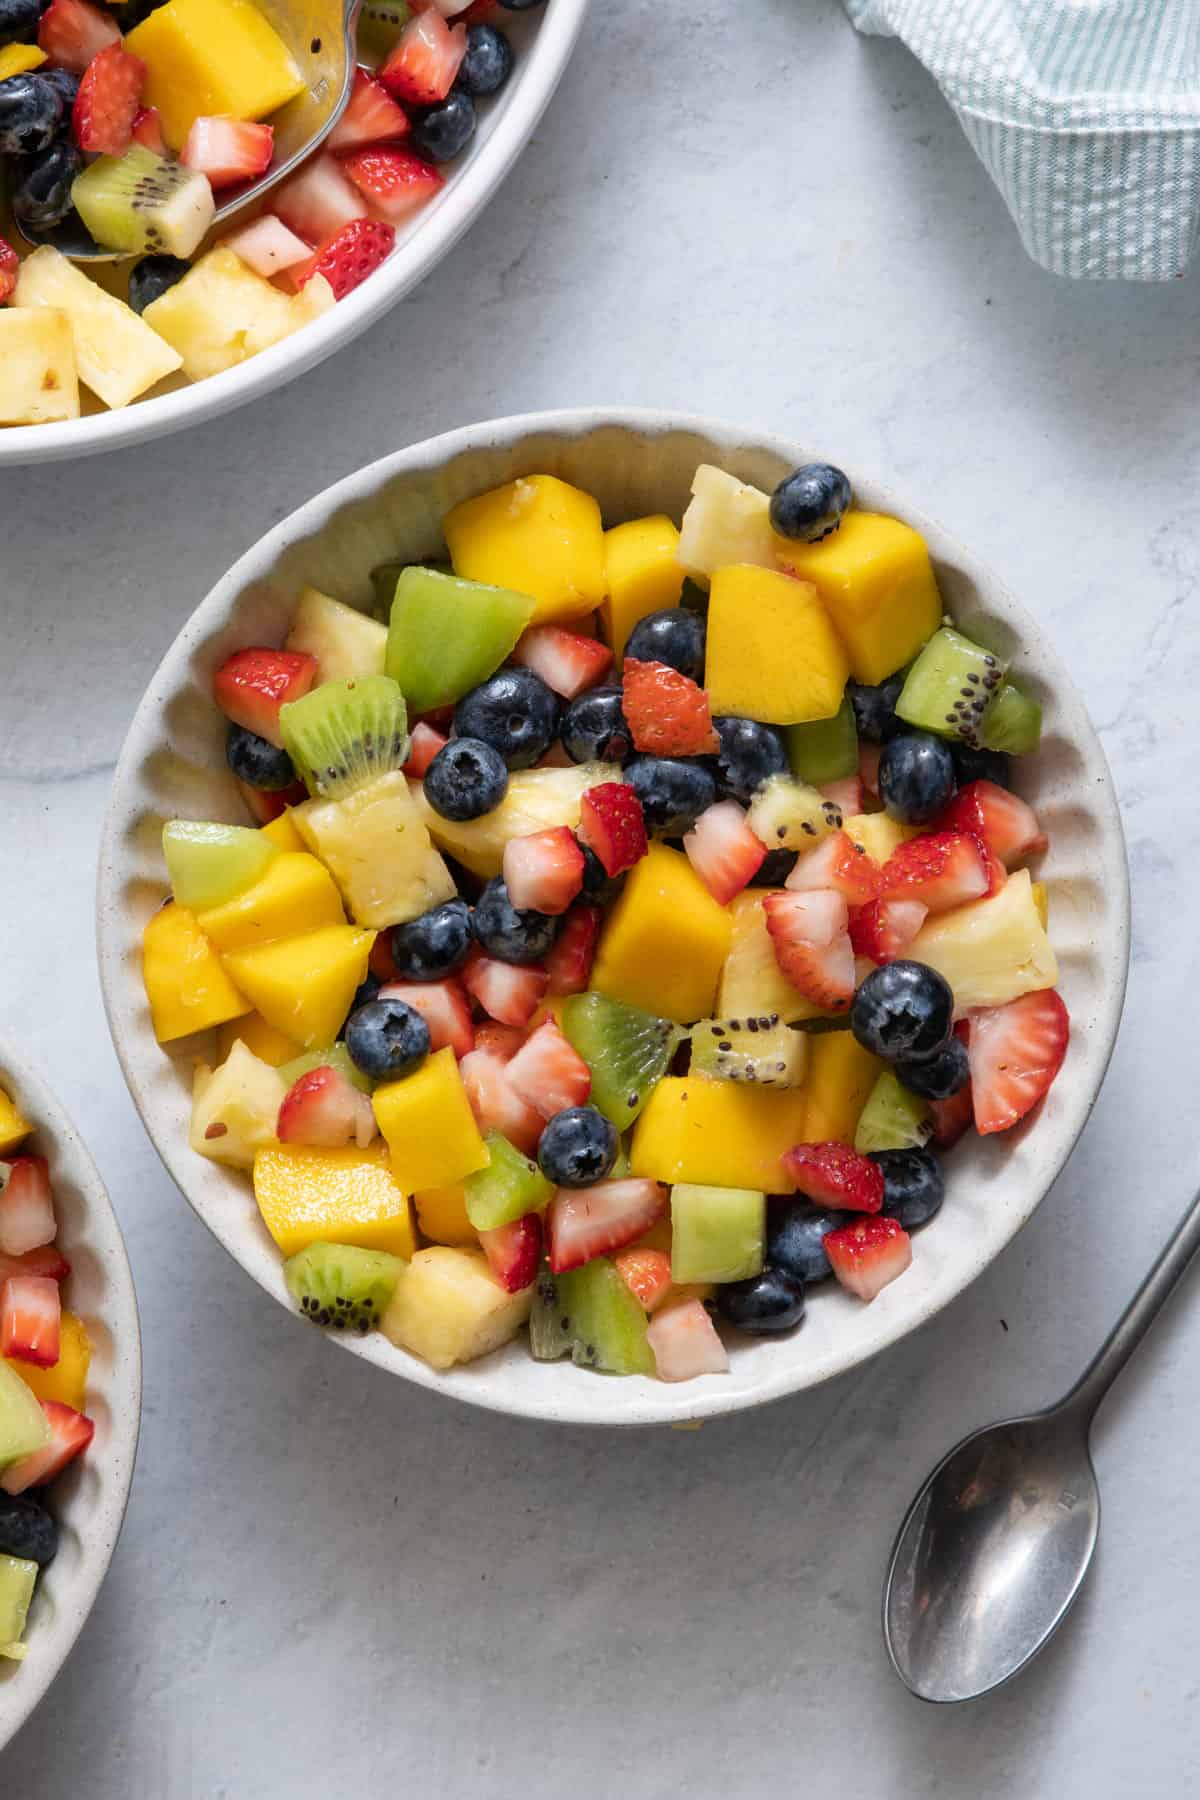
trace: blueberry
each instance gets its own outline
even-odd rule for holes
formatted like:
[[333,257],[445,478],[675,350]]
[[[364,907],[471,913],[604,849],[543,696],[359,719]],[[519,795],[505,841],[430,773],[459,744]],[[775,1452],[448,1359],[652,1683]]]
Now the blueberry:
[[853,682],[847,684],[847,694],[853,710],[858,737],[862,740],[881,743],[907,728],[896,716],[895,708],[904,685],[904,677],[898,673],[877,686],[865,685]]
[[389,997],[370,1001],[350,1015],[345,1028],[346,1047],[356,1066],[373,1080],[397,1079],[412,1074],[425,1060],[431,1048],[429,1028],[421,1014],[399,998]]
[[456,78],[456,86],[475,98],[497,93],[508,79],[514,64],[514,55],[511,45],[502,32],[487,24],[475,24],[467,28],[467,47]]
[[661,836],[680,837],[691,829],[699,815],[716,801],[716,782],[709,769],[699,761],[638,755],[628,763],[624,775],[641,800],[647,831]]
[[950,986],[940,974],[919,962],[899,959],[872,971],[858,987],[850,1012],[850,1025],[855,1037],[865,1049],[888,1060],[909,1062],[935,1057],[944,1049],[952,1029],[954,998]]
[[55,67],[46,67],[38,70],[41,79],[53,85],[63,98],[65,110],[73,108],[79,86],[79,77],[66,69]]
[[392,928],[390,943],[393,960],[400,977],[416,981],[435,980],[452,972],[465,961],[473,939],[471,909],[462,898],[443,902],[411,921]]
[[138,315],[180,281],[188,272],[191,265],[185,260],[166,254],[155,254],[143,257],[134,267],[129,276],[129,304]]
[[1005,753],[972,746],[960,740],[953,740],[950,746],[959,786],[964,786],[976,780],[985,779],[1005,788],[1011,787],[1011,765],[1009,756]]
[[429,804],[441,817],[458,822],[475,819],[494,809],[504,797],[508,781],[508,771],[502,755],[491,745],[469,735],[450,740],[435,756],[424,777],[424,795]]
[[518,667],[503,669],[464,696],[455,707],[454,724],[458,737],[474,737],[494,747],[510,770],[525,769],[538,761],[558,736],[560,709],[559,697],[531,670]]
[[413,122],[411,140],[415,148],[433,163],[449,162],[463,150],[474,134],[477,122],[476,108],[470,93],[462,89],[454,89],[438,104],[429,108]]
[[716,1304],[719,1313],[727,1322],[746,1332],[760,1334],[787,1331],[800,1322],[805,1311],[805,1288],[802,1281],[781,1270],[767,1266],[758,1276],[718,1287]]
[[562,1110],[550,1119],[540,1137],[537,1152],[539,1165],[546,1178],[558,1186],[580,1188],[601,1181],[611,1172],[619,1149],[619,1139],[615,1126],[593,1106],[579,1106]]
[[850,1222],[851,1214],[819,1209],[804,1201],[773,1201],[768,1207],[765,1259],[767,1266],[806,1283],[827,1278],[833,1272],[824,1248],[824,1238],[829,1232]]
[[896,1073],[902,1084],[912,1092],[922,1097],[933,1100],[948,1100],[965,1086],[969,1078],[969,1063],[966,1047],[958,1037],[953,1036],[940,1052],[927,1060],[897,1063]]
[[518,12],[532,9],[537,6],[543,4],[543,0],[499,0],[499,4],[507,10]]
[[561,736],[564,749],[574,762],[622,762],[631,753],[632,740],[622,709],[622,689],[615,686],[595,687],[569,703],[562,716]]
[[584,867],[582,891],[587,898],[600,903],[606,903],[614,899],[624,885],[625,878],[624,874],[613,877],[609,876],[600,860],[588,845],[580,845],[584,858]]
[[[365,1006],[376,999],[383,984],[377,975],[370,971],[357,989],[347,1016],[348,1018],[361,1007]],[[344,1029],[339,1035],[344,1037]]]
[[499,960],[513,964],[537,963],[550,950],[558,933],[561,920],[533,910],[516,910],[510,902],[506,885],[500,876],[487,883],[476,906],[474,917],[475,935],[486,952]]
[[45,0],[0,0],[0,45],[6,45],[36,32]]
[[237,778],[248,786],[265,791],[276,792],[288,787],[296,780],[296,772],[288,752],[240,725],[231,725],[227,737],[226,754],[228,765]]
[[722,745],[716,760],[717,781],[721,794],[748,802],[771,777],[788,771],[789,765],[783,737],[776,729],[749,718],[723,715],[712,720]]
[[844,472],[830,464],[817,462],[798,467],[782,480],[772,494],[769,511],[771,525],[781,536],[813,543],[825,538],[838,528],[852,498],[850,482]]
[[883,1214],[896,1218],[906,1232],[926,1224],[940,1209],[944,1194],[944,1179],[938,1160],[926,1149],[884,1151],[872,1153],[871,1158],[883,1171],[885,1185]]
[[776,849],[768,852],[749,883],[750,887],[779,887],[785,884],[798,859],[798,852],[783,849]]
[[705,617],[678,607],[660,609],[642,618],[634,628],[626,644],[624,655],[641,661],[655,661],[670,666],[697,683],[703,682],[705,660],[706,626]]
[[12,154],[29,154],[44,150],[52,143],[61,125],[66,109],[65,101],[56,84],[35,73],[12,76],[0,82],[0,151]]
[[46,230],[60,223],[72,209],[71,188],[83,165],[82,153],[70,139],[62,138],[38,154],[13,159],[11,166],[10,208],[18,223],[33,230]]
[[36,1563],[44,1567],[52,1561],[58,1548],[58,1531],[54,1518],[31,1496],[9,1496],[0,1492],[0,1554]]
[[941,739],[927,733],[913,731],[894,736],[883,746],[878,769],[879,794],[887,814],[903,823],[919,825],[929,822],[949,803],[956,790],[954,761],[948,745]]

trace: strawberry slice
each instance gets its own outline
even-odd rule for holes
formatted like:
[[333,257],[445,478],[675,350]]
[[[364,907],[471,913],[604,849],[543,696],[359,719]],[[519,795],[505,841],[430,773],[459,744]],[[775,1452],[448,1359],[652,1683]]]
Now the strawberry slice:
[[272,125],[218,115],[201,115],[194,119],[180,154],[180,163],[205,175],[214,190],[253,180],[266,171],[271,163],[274,151],[274,133]]
[[564,913],[581,891],[585,866],[583,854],[573,833],[566,825],[509,839],[503,851],[502,872],[511,904],[519,910],[531,909],[553,917]]
[[269,791],[252,787],[238,780],[237,784],[249,812],[259,825],[265,825],[282,815],[288,807],[300,804],[308,798],[307,791],[302,782],[291,783],[286,789]]
[[110,13],[86,0],[54,0],[42,16],[38,28],[38,44],[51,62],[81,77],[97,55],[108,46],[121,44],[121,34]]
[[603,916],[601,907],[582,902],[570,911],[555,943],[545,958],[545,965],[549,978],[548,993],[552,995],[568,995],[583,992],[587,988]]
[[850,775],[820,785],[818,791],[839,808],[844,818],[857,816],[863,812],[863,784],[859,775]]
[[763,899],[763,910],[778,966],[788,981],[810,1001],[828,1011],[846,1011],[853,998],[855,986],[854,956],[848,933],[848,909],[844,897],[831,891],[798,894],[785,892],[768,892]]
[[475,1034],[467,992],[459,979],[450,977],[429,983],[397,982],[381,988],[379,998],[396,997],[420,1012],[428,1027],[433,1052],[449,1046],[459,1060],[475,1048]]
[[335,152],[402,138],[409,134],[412,127],[407,116],[381,83],[361,66],[355,70],[351,96],[345,111],[329,137],[327,147]]
[[361,197],[370,203],[371,208],[394,226],[402,223],[429,201],[444,185],[444,177],[436,166],[407,151],[393,148],[379,147],[353,152],[344,159],[343,168]]
[[154,107],[141,107],[135,115],[131,130],[131,141],[141,145],[161,157],[166,157],[167,150],[161,124],[161,119],[158,109]]
[[1011,1128],[1044,1097],[1064,1061],[1069,1039],[1070,1026],[1068,1010],[1057,991],[1049,989],[1028,994],[1001,1007],[973,1009],[968,1015],[968,1052],[975,1127],[983,1135]]
[[542,1222],[538,1213],[532,1212],[508,1224],[478,1233],[479,1241],[494,1275],[506,1292],[515,1293],[529,1286],[536,1278],[542,1246]]
[[449,27],[437,11],[432,9],[415,15],[405,27],[392,51],[378,72],[378,79],[389,93],[400,101],[417,106],[431,106],[447,98],[467,49],[467,32],[464,26]]
[[340,300],[360,285],[386,261],[395,244],[394,226],[381,221],[362,218],[351,221],[330,238],[293,277],[297,291],[319,273],[329,282],[336,299]]
[[358,189],[347,177],[338,161],[329,153],[323,153],[305,163],[300,172],[282,184],[272,195],[271,210],[297,235],[311,245],[324,245],[355,218],[366,218],[368,209]]
[[311,655],[259,647],[250,647],[233,653],[218,669],[213,679],[213,691],[216,704],[229,719],[280,747],[279,712],[282,705],[297,700],[309,692],[318,674],[318,660]]
[[147,73],[146,66],[140,59],[126,51],[118,40],[100,50],[89,64],[80,82],[73,106],[72,127],[80,149],[87,153],[122,155],[132,141],[133,124],[140,110],[140,97]]
[[797,1191],[819,1205],[868,1213],[879,1213],[884,1197],[884,1176],[879,1166],[848,1144],[834,1141],[795,1145],[783,1156],[784,1165],[794,1180]]
[[476,1028],[476,1048],[498,1058],[504,1062],[510,1061],[525,1039],[525,1033],[519,1028],[487,1019]]
[[342,1072],[330,1066],[320,1066],[300,1076],[287,1093],[280,1107],[276,1127],[276,1134],[281,1143],[293,1143],[315,1147],[341,1148],[354,1143],[361,1149],[368,1146],[376,1136],[377,1126],[370,1098],[354,1086]]
[[921,900],[932,914],[950,910],[987,894],[989,887],[989,877],[979,846],[974,838],[964,832],[937,832],[912,839],[898,846],[882,870],[882,893],[885,897]]
[[4,238],[0,236],[0,306],[8,301],[15,289],[21,261],[14,248]]
[[878,772],[882,749],[880,744],[864,741],[859,744],[859,776],[862,788],[873,797],[878,798],[879,786]]
[[875,899],[862,906],[851,906],[849,912],[849,932],[851,944],[856,956],[865,956],[877,964],[883,964],[901,956],[920,930],[929,911],[922,901],[899,899]]
[[729,1372],[728,1354],[707,1311],[699,1299],[690,1299],[655,1317],[647,1329],[647,1340],[654,1355],[657,1376],[660,1380],[672,1382],[689,1380],[705,1374]]
[[58,1402],[42,1401],[42,1407],[51,1431],[51,1441],[45,1448],[16,1463],[0,1469],[0,1488],[11,1495],[17,1495],[29,1488],[47,1484],[87,1447],[94,1434],[94,1424],[89,1418]]
[[933,823],[935,831],[964,831],[975,837],[1006,865],[1010,866],[1024,857],[1043,852],[1049,843],[1032,808],[1018,796],[986,779],[979,779],[963,787]]
[[897,1220],[884,1214],[863,1218],[826,1234],[822,1242],[834,1274],[843,1287],[867,1303],[909,1267],[912,1260],[911,1240]]
[[18,1257],[51,1244],[58,1232],[47,1162],[40,1156],[22,1155],[0,1164],[0,1255]]
[[0,1289],[0,1356],[17,1358],[43,1368],[53,1367],[60,1358],[61,1299],[58,1282],[48,1277],[26,1276],[9,1278]]
[[655,1181],[625,1178],[598,1183],[584,1189],[558,1189],[546,1212],[547,1253],[551,1270],[557,1274],[579,1267],[599,1255],[623,1248],[648,1230],[663,1213],[667,1200],[666,1189]]
[[309,260],[312,255],[311,248],[291,231],[280,219],[269,213],[261,216],[222,239],[222,246],[231,250],[248,266],[267,279]]
[[506,1067],[507,1078],[513,1090],[547,1120],[560,1111],[583,1104],[591,1089],[591,1073],[587,1064],[569,1042],[553,1019],[546,1019],[532,1034]]
[[878,864],[842,829],[829,834],[816,846],[799,857],[785,884],[793,893],[830,889],[842,895],[850,905],[862,906],[874,899],[880,891],[881,871]]
[[661,756],[680,757],[719,753],[721,743],[712,722],[707,693],[688,677],[664,663],[626,658],[623,665],[623,692],[622,709],[636,750]]
[[422,780],[434,758],[449,740],[445,736],[423,720],[413,726],[409,759],[404,766],[404,773],[411,780]]
[[15,1277],[34,1276],[46,1277],[61,1283],[70,1274],[71,1266],[54,1243],[34,1249],[20,1256],[0,1255],[0,1288],[8,1280]]
[[458,1069],[480,1132],[497,1131],[526,1155],[534,1156],[544,1125],[542,1114],[518,1096],[508,1082],[508,1067],[505,1057],[489,1049],[478,1048],[462,1059]]
[[745,811],[733,800],[723,800],[705,809],[683,840],[683,847],[691,865],[714,898],[726,905],[749,884],[765,859],[766,848],[747,823]]
[[648,1314],[652,1313],[666,1297],[672,1286],[671,1264],[670,1255],[661,1250],[635,1245],[618,1253],[614,1259],[618,1272]]
[[595,853],[610,878],[627,871],[646,854],[648,846],[642,807],[636,792],[628,783],[600,783],[585,791],[580,804],[579,840]]
[[478,952],[469,958],[462,972],[462,978],[467,991],[491,1018],[505,1025],[520,1026],[527,1024],[546,994],[549,978],[545,970],[535,966],[507,964]]
[[938,1148],[947,1149],[956,1144],[973,1123],[974,1114],[971,1085],[969,1079],[962,1089],[946,1100],[932,1100],[927,1103],[932,1126],[931,1143]]
[[577,634],[555,625],[538,625],[526,630],[511,653],[511,661],[530,668],[556,693],[569,701],[602,679],[612,663],[612,651],[598,640]]

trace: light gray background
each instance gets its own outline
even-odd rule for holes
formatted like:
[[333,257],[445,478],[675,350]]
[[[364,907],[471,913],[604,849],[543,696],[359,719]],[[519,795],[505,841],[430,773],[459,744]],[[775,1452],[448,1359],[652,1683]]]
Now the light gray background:
[[[1110,1405],[1096,1444],[1107,1515],[1092,1584],[1054,1646],[1017,1686],[972,1707],[937,1713],[908,1698],[885,1667],[876,1620],[880,1577],[895,1523],[928,1465],[968,1427],[1055,1395],[1095,1345],[1195,1185],[1197,647],[1200,284],[1147,289],[1071,286],[1036,271],[933,85],[898,45],[855,38],[832,0],[698,0],[597,2],[576,59],[537,138],[486,216],[418,294],[349,350],[270,402],[145,450],[3,477],[0,540],[0,1025],[27,1043],[90,1139],[125,1226],[141,1298],[147,1384],[141,1458],[128,1525],[99,1605],[65,1673],[4,1758],[0,1788],[24,1800],[361,1795],[637,1797],[847,1793],[859,1800],[1184,1794],[1198,1782],[1196,1287],[1164,1322]],[[902,1349],[815,1394],[693,1432],[608,1436],[503,1421],[391,1382],[272,1307],[205,1234],[162,1172],[126,1097],[101,1016],[92,949],[93,854],[111,771],[133,705],[180,622],[232,559],[293,506],[364,461],[453,424],[525,408],[638,401],[719,413],[796,436],[893,480],[978,549],[1052,629],[1101,728],[1125,808],[1136,894],[1135,945],[1126,1021],[1109,1080],[1079,1151],[1032,1225],[968,1295]]]

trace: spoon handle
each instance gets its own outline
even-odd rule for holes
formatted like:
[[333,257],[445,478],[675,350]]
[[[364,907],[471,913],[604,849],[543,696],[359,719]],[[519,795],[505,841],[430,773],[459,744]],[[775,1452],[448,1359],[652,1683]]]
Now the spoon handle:
[[1176,1287],[1200,1245],[1200,1193],[1191,1204],[1132,1301],[1079,1381],[1065,1398],[1063,1406],[1079,1412],[1089,1424],[1096,1409]]

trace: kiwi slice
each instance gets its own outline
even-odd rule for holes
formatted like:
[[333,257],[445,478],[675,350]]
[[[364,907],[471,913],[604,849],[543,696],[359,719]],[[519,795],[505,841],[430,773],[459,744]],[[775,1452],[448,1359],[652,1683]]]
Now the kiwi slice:
[[919,1148],[926,1144],[933,1130],[926,1102],[903,1087],[895,1073],[889,1069],[879,1075],[864,1106],[855,1131],[854,1148],[863,1154],[874,1151]]
[[370,1093],[375,1085],[354,1063],[344,1043],[339,1041],[329,1047],[306,1052],[279,1067],[278,1073],[289,1089],[304,1075],[317,1068],[331,1067],[344,1076],[359,1091]]
[[677,1025],[595,991],[567,998],[563,1008],[562,1029],[574,1048],[589,1066],[592,1074],[591,1102],[622,1132],[632,1124],[666,1071],[683,1034]]
[[401,767],[407,759],[410,747],[405,699],[397,683],[383,674],[322,684],[301,699],[284,705],[279,714],[280,733],[300,777],[314,798],[342,799],[375,777]]
[[559,1319],[566,1318],[573,1361],[578,1365],[620,1375],[655,1374],[655,1362],[647,1337],[647,1319],[642,1307],[609,1257],[596,1257],[580,1268],[554,1277],[561,1311]]
[[766,1200],[764,1192],[695,1184],[676,1183],[671,1194],[671,1275],[676,1284],[738,1281],[759,1275],[763,1269],[766,1221]]
[[1007,662],[950,627],[942,627],[928,641],[910,668],[896,706],[897,715],[908,723],[933,733],[977,743],[981,721],[1002,683]]
[[288,1290],[304,1314],[315,1324],[363,1334],[375,1327],[391,1299],[404,1268],[403,1260],[384,1252],[318,1241],[287,1260],[283,1267]]
[[544,1263],[537,1278],[529,1323],[531,1353],[537,1360],[554,1361],[570,1353],[573,1347],[570,1319],[559,1291],[563,1277],[553,1274]]
[[552,1197],[554,1189],[535,1163],[521,1153],[499,1132],[487,1132],[485,1140],[490,1159],[488,1166],[468,1176],[463,1184],[468,1220],[477,1231],[493,1230],[521,1219],[528,1213],[542,1210]]
[[1019,754],[1032,753],[1040,747],[1042,712],[1041,704],[1007,680],[999,688],[981,723],[978,734],[978,743],[988,750]]
[[391,52],[411,15],[405,0],[364,0],[358,21],[357,46],[362,59],[371,62],[384,60]]
[[802,1085],[805,1063],[804,1038],[773,1013],[730,1020],[704,1020],[691,1027],[691,1072],[714,1078],[774,1088],[792,1088]]
[[371,570],[370,578],[374,592],[374,612],[385,624],[388,620],[398,578],[408,565],[399,561],[389,561],[378,565]]
[[492,675],[507,657],[531,619],[536,603],[530,596],[445,574],[429,567],[405,567],[396,582],[391,609],[385,667],[389,675],[399,683],[412,710],[417,714],[454,702]]
[[82,171],[72,186],[72,202],[97,244],[128,254],[163,253],[182,258],[190,257],[206,234],[214,216],[214,200],[210,183],[205,175],[159,157],[137,143],[121,156],[102,156]]
[[747,822],[751,830],[768,849],[800,851],[810,848],[825,835],[842,827],[843,812],[835,802],[825,798],[816,788],[781,774],[771,778],[752,800],[747,815]]
[[30,1560],[0,1554],[0,1657],[13,1661],[23,1661],[27,1648],[22,1641],[28,1613],[38,1577],[38,1565]]
[[177,820],[166,823],[162,836],[163,853],[176,902],[188,908],[201,911],[224,904],[249,888],[262,874],[279,853],[277,847],[257,829],[213,823]]
[[845,695],[838,712],[831,718],[790,726],[784,732],[790,766],[794,775],[803,783],[819,786],[857,773],[859,764],[858,738],[853,707]]

